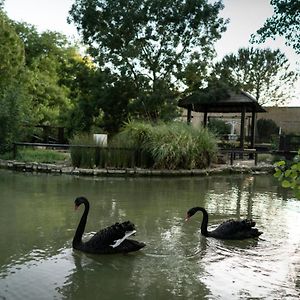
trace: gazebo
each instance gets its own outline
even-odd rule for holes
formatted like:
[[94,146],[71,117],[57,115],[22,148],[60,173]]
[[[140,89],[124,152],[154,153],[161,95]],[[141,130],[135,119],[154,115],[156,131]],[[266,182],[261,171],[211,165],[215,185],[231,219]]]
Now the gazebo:
[[209,113],[241,113],[240,138],[240,149],[244,151],[245,133],[245,121],[246,113],[251,113],[251,124],[250,147],[255,148],[255,127],[256,113],[265,112],[267,111],[259,104],[255,98],[246,92],[239,90],[240,91],[226,90],[216,90],[218,89],[209,92],[204,90],[192,94],[179,100],[178,106],[187,109],[187,122],[191,123],[192,111],[204,113],[203,122],[203,126],[206,127]]

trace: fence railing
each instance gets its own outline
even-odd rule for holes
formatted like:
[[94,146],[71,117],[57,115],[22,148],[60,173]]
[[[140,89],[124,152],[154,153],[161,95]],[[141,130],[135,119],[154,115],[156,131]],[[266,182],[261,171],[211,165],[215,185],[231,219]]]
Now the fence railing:
[[297,154],[297,151],[293,151],[275,150],[266,150],[246,149],[225,149],[219,151],[223,154],[227,154],[230,161],[230,164],[233,165],[233,162],[238,159],[243,159],[246,157],[251,160],[254,160],[254,164],[257,165],[258,161],[258,156],[261,154],[268,154],[282,156],[286,159],[290,160],[291,159]]
[[[132,168],[134,167],[149,168],[153,167],[154,162],[152,156],[148,152],[138,148],[128,148],[106,147],[95,145],[80,145],[58,144],[35,143],[19,142],[13,142],[13,157],[16,158],[17,154],[17,147],[38,147],[64,149],[69,149],[71,153],[72,162],[74,166],[78,167],[83,166],[91,167],[96,166],[102,168],[110,167],[117,168]],[[258,161],[258,154],[266,154],[279,155],[284,157],[287,159],[292,159],[297,153],[297,151],[271,150],[241,149],[220,149],[221,154],[226,154],[230,160],[230,164],[233,165],[233,162],[238,159],[243,159],[246,157],[254,160],[254,164],[257,165]],[[93,153],[89,153],[89,151],[93,151]]]
[[294,151],[299,149],[300,147],[300,135],[292,134],[288,135],[282,135],[280,136],[279,145],[279,149],[283,151]]

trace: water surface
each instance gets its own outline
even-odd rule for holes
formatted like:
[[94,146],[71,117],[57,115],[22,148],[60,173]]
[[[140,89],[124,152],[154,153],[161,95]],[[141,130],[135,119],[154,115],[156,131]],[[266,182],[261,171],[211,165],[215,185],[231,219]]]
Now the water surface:
[[[71,176],[19,173],[0,170],[0,199],[1,203],[0,218],[0,299],[180,299],[299,299],[300,291],[300,202],[281,190],[271,176],[219,176],[192,178],[80,178]],[[75,212],[73,208],[74,197],[85,195],[90,201],[91,207],[86,230],[87,235],[117,221],[132,220],[137,227],[136,239],[144,242],[148,245],[139,252],[123,255],[89,255],[72,250],[71,242],[82,213],[82,208]],[[210,213],[210,228],[229,218],[253,218],[264,233],[258,240],[222,241],[200,236],[201,213],[197,214],[188,223],[184,222],[186,210],[194,206],[204,206]]]

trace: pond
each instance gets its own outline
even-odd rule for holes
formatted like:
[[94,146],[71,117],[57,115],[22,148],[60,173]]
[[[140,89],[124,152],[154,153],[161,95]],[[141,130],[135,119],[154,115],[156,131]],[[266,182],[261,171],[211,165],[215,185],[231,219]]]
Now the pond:
[[[250,176],[241,175],[183,178],[95,178],[40,174],[17,173],[0,169],[0,199],[1,203],[0,218],[0,299],[207,299],[300,299],[300,202],[279,188],[277,182],[269,175]],[[74,212],[74,198],[84,194],[90,201],[91,207],[86,230],[88,234],[119,221],[131,220],[137,226],[137,233],[134,239],[145,242],[147,246],[140,251],[128,254],[102,255],[85,254],[72,249],[72,239],[83,210],[82,206]],[[196,215],[188,222],[184,222],[186,210],[194,206],[204,206],[210,213],[209,224],[210,228],[230,218],[253,218],[263,233],[258,240],[224,241],[200,236],[201,212]]]

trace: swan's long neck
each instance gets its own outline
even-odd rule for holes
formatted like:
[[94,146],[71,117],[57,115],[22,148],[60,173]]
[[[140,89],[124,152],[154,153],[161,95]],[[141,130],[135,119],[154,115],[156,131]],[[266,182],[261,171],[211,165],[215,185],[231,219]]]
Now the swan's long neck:
[[75,235],[73,239],[73,243],[72,243],[74,248],[79,245],[82,244],[82,238],[86,224],[87,220],[87,218],[89,210],[89,204],[88,202],[84,202],[85,208],[84,212],[82,216],[76,231]]
[[209,236],[209,233],[207,229],[208,223],[208,215],[207,211],[203,208],[202,207],[198,207],[197,210],[202,212],[203,213],[203,217],[201,225],[201,234],[205,236]]

